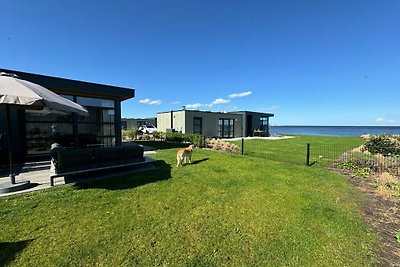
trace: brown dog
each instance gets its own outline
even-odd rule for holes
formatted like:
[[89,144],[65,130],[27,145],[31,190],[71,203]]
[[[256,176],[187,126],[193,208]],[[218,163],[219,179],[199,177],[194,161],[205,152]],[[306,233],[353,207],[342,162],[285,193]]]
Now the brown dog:
[[188,146],[190,147],[179,149],[177,153],[177,167],[183,165],[183,163],[191,163],[191,159],[193,150],[193,145]]

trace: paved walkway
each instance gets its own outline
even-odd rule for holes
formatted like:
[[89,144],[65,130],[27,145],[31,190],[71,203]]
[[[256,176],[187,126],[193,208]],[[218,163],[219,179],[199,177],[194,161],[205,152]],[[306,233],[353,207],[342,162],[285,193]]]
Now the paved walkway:
[[[20,182],[24,180],[29,180],[33,186],[27,189],[9,193],[0,193],[0,197],[29,192],[35,191],[43,189],[50,188],[50,180],[49,178],[50,172],[49,168],[44,170],[32,171],[18,174],[16,177],[16,183]],[[118,172],[118,175],[123,175],[129,173],[141,172],[146,170],[155,169],[153,164],[155,160],[150,158],[151,157],[146,157],[146,161],[144,165],[139,167],[132,169],[126,171]],[[99,176],[79,179],[79,181],[90,181],[108,178],[109,177],[115,176],[115,174],[107,174]],[[10,185],[10,178],[7,176],[2,176],[0,179],[0,187]],[[55,186],[64,185],[66,184],[64,179],[61,177],[55,181]],[[151,147],[145,147],[145,156],[148,156],[149,154],[156,153]]]

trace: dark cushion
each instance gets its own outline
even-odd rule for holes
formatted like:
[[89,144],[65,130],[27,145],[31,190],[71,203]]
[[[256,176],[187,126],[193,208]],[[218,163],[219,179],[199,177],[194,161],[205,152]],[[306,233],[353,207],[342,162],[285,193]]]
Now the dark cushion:
[[122,160],[122,147],[118,146],[114,146],[116,147],[99,147],[94,149],[94,157],[96,165],[99,166],[114,164],[119,164]]
[[51,151],[51,154],[54,160],[56,174],[84,170],[88,170],[97,168],[129,163],[144,161],[144,150],[141,146],[134,144],[122,147],[121,146],[109,147],[84,148],[78,149],[65,149],[55,145]]
[[63,150],[58,150],[58,161],[56,167],[56,173],[61,173],[84,169],[89,168],[93,165],[94,160],[94,156],[93,149],[67,149]]
[[140,161],[144,159],[143,155],[144,155],[144,148],[138,145],[130,145],[128,146],[123,147],[123,154],[122,156],[125,163],[129,163],[136,162]]

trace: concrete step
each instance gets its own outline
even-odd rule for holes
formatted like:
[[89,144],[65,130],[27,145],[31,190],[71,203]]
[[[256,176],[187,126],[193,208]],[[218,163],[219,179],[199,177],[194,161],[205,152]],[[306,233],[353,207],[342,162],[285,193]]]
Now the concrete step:
[[39,161],[35,162],[26,162],[22,168],[21,172],[39,171],[42,170],[50,169],[50,161]]

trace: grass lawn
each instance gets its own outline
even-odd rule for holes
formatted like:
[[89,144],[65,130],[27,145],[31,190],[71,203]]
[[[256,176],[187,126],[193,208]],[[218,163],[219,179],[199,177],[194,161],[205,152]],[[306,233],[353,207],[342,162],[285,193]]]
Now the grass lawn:
[[[179,168],[175,167],[176,148],[158,150],[153,156],[158,160],[159,168],[148,172],[77,185],[60,187],[33,193],[0,198],[0,265],[21,266],[195,266],[369,266],[377,262],[373,251],[377,238],[362,221],[359,209],[362,202],[362,196],[341,177],[318,166],[308,167],[304,165],[247,156],[235,155],[196,149],[192,164]],[[286,141],[296,143],[295,139],[291,139]]]
[[[244,145],[244,153],[247,155],[267,158],[271,160],[286,162],[290,164],[305,164],[306,160],[306,146],[308,142],[310,145],[310,163],[317,163],[320,165],[326,165],[330,163],[332,159],[336,159],[340,154],[362,144],[363,140],[358,137],[340,137],[318,136],[296,136],[295,138],[275,140],[265,140],[259,139],[245,140]],[[241,147],[241,141],[235,141],[234,143]]]

